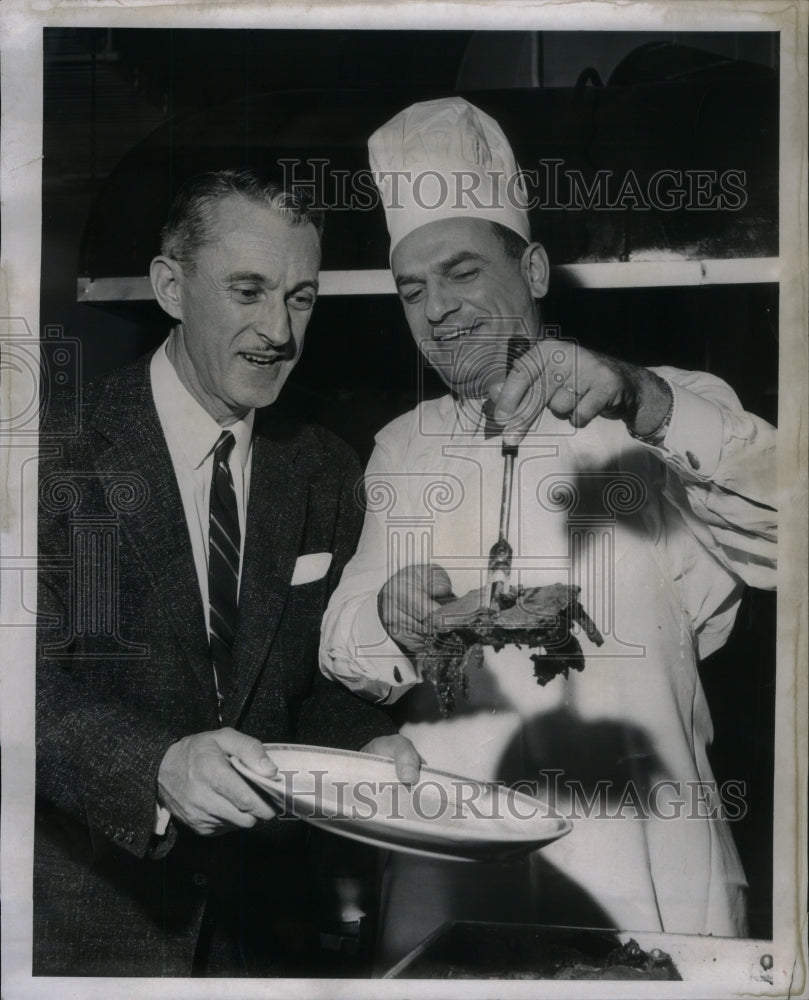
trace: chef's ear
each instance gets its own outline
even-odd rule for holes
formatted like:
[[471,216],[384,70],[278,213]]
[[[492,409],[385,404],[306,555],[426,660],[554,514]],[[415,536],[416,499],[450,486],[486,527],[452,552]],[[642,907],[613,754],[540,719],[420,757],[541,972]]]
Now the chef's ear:
[[155,297],[162,309],[175,320],[182,321],[182,283],[184,275],[182,266],[176,259],[161,255],[153,259],[150,266],[150,278]]
[[550,267],[545,249],[540,243],[535,242],[528,245],[521,258],[521,269],[534,297],[534,298],[543,298],[548,291]]

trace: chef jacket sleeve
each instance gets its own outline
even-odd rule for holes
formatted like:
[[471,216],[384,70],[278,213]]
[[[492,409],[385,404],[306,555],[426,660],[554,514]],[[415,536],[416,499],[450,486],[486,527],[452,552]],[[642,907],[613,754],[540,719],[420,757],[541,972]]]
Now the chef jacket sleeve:
[[658,454],[667,467],[664,496],[680,510],[687,523],[720,564],[751,586],[768,589],[775,588],[777,505],[776,431],[769,423],[745,411],[731,388],[719,379],[705,373],[659,368],[653,369],[673,390],[673,407],[669,425],[660,447],[646,446]]
[[340,681],[351,690],[378,704],[391,703],[422,680],[418,669],[387,634],[378,615],[377,598],[380,589],[399,567],[392,565],[388,552],[386,497],[407,486],[402,476],[388,473],[403,467],[402,461],[396,458],[395,422],[379,435],[365,474],[367,506],[363,527],[356,553],[345,568],[340,583],[332,596],[323,622],[320,650],[320,669],[326,676]]

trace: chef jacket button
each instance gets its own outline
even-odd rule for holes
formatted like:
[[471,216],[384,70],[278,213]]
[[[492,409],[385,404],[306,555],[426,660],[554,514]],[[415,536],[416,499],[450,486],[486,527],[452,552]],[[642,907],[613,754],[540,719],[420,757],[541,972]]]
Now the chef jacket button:
[[193,885],[200,887],[204,887],[208,885],[208,880],[206,875],[198,872],[193,875],[192,879]]
[[686,456],[691,466],[694,470],[698,470],[700,467],[700,462],[698,457],[694,453],[690,451],[686,451]]

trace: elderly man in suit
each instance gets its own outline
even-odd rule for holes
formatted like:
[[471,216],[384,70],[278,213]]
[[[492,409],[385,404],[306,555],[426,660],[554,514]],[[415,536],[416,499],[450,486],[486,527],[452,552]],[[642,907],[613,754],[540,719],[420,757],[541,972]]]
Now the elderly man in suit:
[[175,199],[150,273],[156,298],[174,322],[170,337],[155,353],[91,385],[83,394],[78,435],[69,435],[69,411],[54,405],[43,428],[40,504],[39,652],[37,670],[37,817],[35,859],[34,973],[64,975],[294,975],[309,969],[311,934],[305,845],[301,823],[277,816],[266,799],[237,772],[231,760],[271,778],[277,769],[260,741],[293,741],[383,752],[394,757],[399,778],[415,780],[419,757],[384,714],[317,672],[318,629],[325,605],[354,547],[362,518],[353,494],[360,470],[350,450],[322,428],[283,419],[271,407],[298,358],[317,292],[321,220],[286,193],[247,172],[224,171],[195,177]]

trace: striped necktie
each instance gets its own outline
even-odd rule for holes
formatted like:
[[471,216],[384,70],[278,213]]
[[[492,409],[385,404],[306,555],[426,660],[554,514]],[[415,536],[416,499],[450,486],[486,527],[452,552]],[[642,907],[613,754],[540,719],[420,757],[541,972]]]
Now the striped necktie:
[[231,431],[223,431],[215,447],[210,497],[208,582],[209,586],[210,644],[218,708],[221,721],[223,703],[235,684],[232,653],[238,618],[238,594],[240,551],[240,532],[235,491],[228,459],[236,440]]

